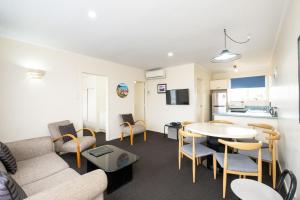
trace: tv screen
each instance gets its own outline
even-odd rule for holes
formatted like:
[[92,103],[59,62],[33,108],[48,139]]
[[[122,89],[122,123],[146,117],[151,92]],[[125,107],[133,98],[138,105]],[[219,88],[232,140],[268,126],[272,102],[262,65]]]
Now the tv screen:
[[166,95],[166,101],[167,105],[189,105],[189,90],[187,89],[180,89],[176,90],[167,90]]

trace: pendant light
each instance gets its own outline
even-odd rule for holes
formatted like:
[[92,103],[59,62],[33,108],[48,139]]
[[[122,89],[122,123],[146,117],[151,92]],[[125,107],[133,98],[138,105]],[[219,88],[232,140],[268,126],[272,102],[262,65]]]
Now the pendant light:
[[248,42],[250,41],[250,37],[248,37],[246,41],[244,41],[240,42],[235,40],[227,34],[227,32],[225,28],[224,30],[224,42],[225,48],[220,54],[215,57],[211,59],[211,62],[216,63],[221,63],[230,62],[241,58],[241,54],[234,53],[229,51],[227,48],[227,40],[225,39],[229,38],[232,41],[239,44],[243,44]]

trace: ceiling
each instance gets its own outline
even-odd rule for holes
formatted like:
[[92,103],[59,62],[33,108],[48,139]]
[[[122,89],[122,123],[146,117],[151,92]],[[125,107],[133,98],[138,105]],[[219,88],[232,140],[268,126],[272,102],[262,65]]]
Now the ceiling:
[[[281,19],[283,9],[287,0],[125,0],[22,0],[0,0],[0,35],[34,43],[66,50],[104,59],[115,62],[145,69],[164,67],[195,62],[215,72],[231,71],[233,64],[237,64],[241,71],[265,69],[269,63]],[[210,59],[220,52],[223,48],[223,31],[225,27],[229,34],[238,40],[245,40],[249,34],[252,41],[241,46],[228,41],[228,49],[234,52],[242,54],[242,59],[232,63],[220,64],[210,63]],[[89,10],[94,10],[98,16],[92,20],[88,15]],[[174,57],[168,57],[167,52],[174,52]]]

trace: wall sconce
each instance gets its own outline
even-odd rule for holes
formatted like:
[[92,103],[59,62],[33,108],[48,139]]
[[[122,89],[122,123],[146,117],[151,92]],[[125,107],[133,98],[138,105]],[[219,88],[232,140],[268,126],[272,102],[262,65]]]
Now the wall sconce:
[[42,70],[33,69],[29,69],[27,72],[27,76],[31,79],[41,79],[45,76],[46,72]]

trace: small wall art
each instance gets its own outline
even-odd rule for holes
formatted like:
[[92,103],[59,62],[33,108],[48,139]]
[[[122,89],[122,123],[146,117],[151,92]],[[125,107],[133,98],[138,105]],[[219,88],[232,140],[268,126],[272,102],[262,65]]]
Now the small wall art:
[[124,98],[128,96],[129,90],[127,84],[123,83],[119,83],[117,86],[116,93],[117,91],[117,95],[121,98]]

